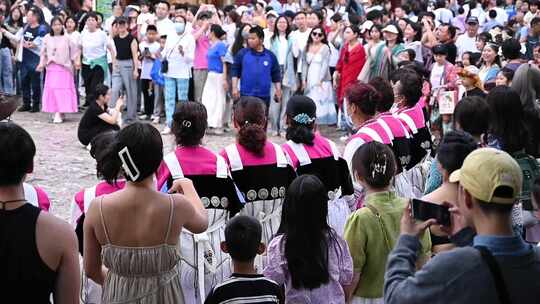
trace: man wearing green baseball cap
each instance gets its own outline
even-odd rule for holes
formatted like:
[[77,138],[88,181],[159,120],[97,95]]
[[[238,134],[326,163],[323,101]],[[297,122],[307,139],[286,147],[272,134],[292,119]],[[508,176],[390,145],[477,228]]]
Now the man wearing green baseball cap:
[[462,168],[451,173],[450,182],[459,183],[457,210],[452,217],[452,225],[461,227],[445,227],[449,230],[456,230],[464,226],[472,227],[477,233],[472,247],[457,248],[437,255],[416,272],[417,254],[420,250],[419,236],[430,226],[437,222],[433,219],[423,222],[417,222],[410,216],[410,206],[405,210],[401,222],[401,236],[389,257],[385,277],[384,296],[386,304],[399,303],[540,303],[540,249],[524,242],[521,237],[513,234],[511,214],[513,205],[521,191],[522,181],[522,172],[517,162],[506,152],[490,148],[483,148],[474,151],[465,158]]

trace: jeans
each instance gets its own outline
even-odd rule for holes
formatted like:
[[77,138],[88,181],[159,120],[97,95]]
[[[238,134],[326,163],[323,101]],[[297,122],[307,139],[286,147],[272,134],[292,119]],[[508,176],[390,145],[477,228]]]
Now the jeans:
[[13,73],[13,65],[11,56],[11,52],[9,48],[2,48],[0,51],[0,92],[3,92],[7,94],[15,94],[14,80]]
[[36,71],[36,68],[39,62],[39,57],[35,56],[37,57],[28,60],[24,59],[21,65],[21,81],[22,85],[23,105],[27,106],[31,105],[33,109],[38,111],[40,109],[41,93],[41,73]]
[[119,98],[122,91],[126,91],[126,97],[125,101],[126,103],[127,115],[125,121],[128,122],[134,122],[137,118],[137,79],[133,79],[133,70],[134,72],[133,60],[117,60],[117,68],[113,68],[112,79],[112,86],[111,107],[114,107],[118,98]]
[[165,106],[166,120],[167,126],[171,127],[173,118],[176,108],[176,100],[184,101],[188,101],[189,79],[179,79],[175,78],[165,77],[165,87],[164,91],[165,99]]

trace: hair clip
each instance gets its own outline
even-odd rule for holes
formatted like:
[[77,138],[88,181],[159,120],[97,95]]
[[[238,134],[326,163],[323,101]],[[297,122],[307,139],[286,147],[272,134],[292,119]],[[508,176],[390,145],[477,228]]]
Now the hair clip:
[[250,123],[247,119],[244,123],[244,126],[248,125]]
[[182,122],[182,126],[188,128],[192,127],[191,126],[191,122],[188,120],[183,120]]
[[140,172],[134,162],[131,156],[127,146],[126,146],[118,152],[119,157],[122,163],[122,167],[124,171],[127,176],[132,181],[136,181],[140,176]]
[[298,123],[301,124],[308,125],[314,122],[315,120],[315,118],[311,118],[308,114],[304,113],[302,113],[295,116],[294,116],[293,120]]
[[386,172],[387,164],[387,160],[386,155],[382,155],[384,156],[384,164],[381,164],[377,161],[379,161],[379,157],[376,159],[374,164],[372,164],[372,168],[373,167],[371,174],[374,179],[376,174],[383,174],[383,176]]

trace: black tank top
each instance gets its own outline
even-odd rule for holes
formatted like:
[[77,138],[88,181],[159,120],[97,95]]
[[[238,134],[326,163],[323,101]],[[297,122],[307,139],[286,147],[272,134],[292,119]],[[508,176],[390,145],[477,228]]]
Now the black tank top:
[[132,35],[128,33],[127,37],[121,38],[119,35],[113,38],[115,45],[117,54],[116,55],[116,59],[121,60],[128,60],[133,59],[131,48],[131,44],[134,39]]
[[49,268],[41,258],[38,252],[36,241],[36,226],[38,217],[41,210],[27,203],[19,208],[12,210],[4,210],[0,209],[0,292],[1,298],[0,302],[4,303],[50,303],[50,296],[54,289],[57,273]]

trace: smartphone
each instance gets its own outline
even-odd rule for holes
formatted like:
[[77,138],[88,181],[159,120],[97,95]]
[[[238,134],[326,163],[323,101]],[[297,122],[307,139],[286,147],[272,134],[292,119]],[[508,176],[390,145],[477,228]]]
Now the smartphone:
[[412,199],[412,217],[418,220],[425,221],[431,219],[435,219],[439,225],[447,226],[451,225],[449,208],[445,206],[440,205],[423,201],[418,199]]

